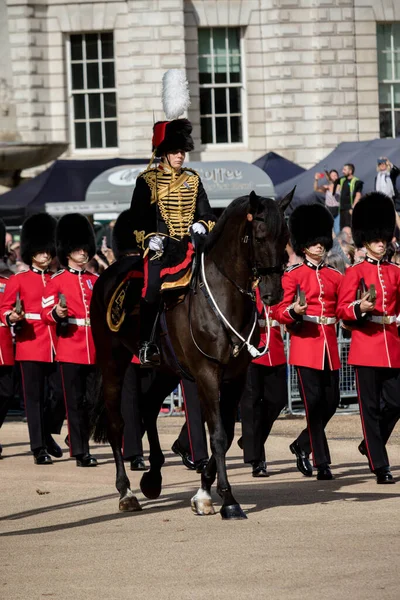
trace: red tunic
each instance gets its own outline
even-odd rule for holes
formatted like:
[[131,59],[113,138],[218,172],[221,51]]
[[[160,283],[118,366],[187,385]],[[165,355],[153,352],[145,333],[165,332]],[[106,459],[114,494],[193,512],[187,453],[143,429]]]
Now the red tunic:
[[[400,368],[400,343],[395,318],[400,313],[400,269],[397,265],[384,261],[379,261],[368,257],[363,261],[356,264],[347,270],[340,289],[337,314],[340,319],[353,321],[352,337],[348,361],[350,365]],[[363,279],[368,289],[374,283],[376,290],[376,302],[374,311],[362,317],[360,309],[360,301],[356,300],[357,290],[360,286],[361,279]],[[388,317],[393,323],[375,323],[370,320],[371,315]]]
[[293,325],[298,322],[290,331],[290,343],[289,364],[323,370],[326,356],[327,356],[330,370],[340,369],[340,364],[335,323],[326,324],[308,321],[296,315],[292,307],[299,286],[305,293],[307,305],[306,316],[335,319],[338,292],[342,277],[341,273],[329,265],[322,263],[316,266],[306,259],[303,263],[289,268],[285,273],[282,279],[284,294],[282,302],[277,306],[276,317],[279,322],[286,325]]
[[[270,329],[269,352],[262,357],[253,360],[253,363],[269,367],[281,365],[286,363],[286,359],[280,324],[276,321],[275,312],[276,306],[267,307],[267,317],[270,321]],[[262,302],[260,296],[258,287],[256,293],[257,305],[257,309],[260,316],[259,320],[260,330],[260,342],[259,349],[263,349],[265,347],[267,336],[267,330],[266,319]]]
[[1,305],[1,319],[4,325],[8,325],[7,316],[13,309],[15,305],[17,292],[19,292],[25,314],[25,319],[21,328],[16,334],[16,360],[21,361],[53,362],[56,343],[56,334],[52,327],[48,326],[41,318],[42,298],[46,293],[46,288],[51,278],[51,272],[41,271],[32,267],[28,270],[18,273],[10,277],[6,287]]
[[[2,322],[0,324],[0,365],[11,366],[15,363],[14,357],[14,353],[13,342],[10,328]],[[4,294],[9,277],[0,274],[0,308],[3,301]]]
[[68,311],[68,324],[63,334],[58,339],[56,357],[57,362],[66,362],[80,364],[95,364],[96,360],[95,349],[90,324],[90,304],[93,288],[99,276],[85,271],[80,271],[69,268],[58,272],[53,276],[43,299],[42,317],[45,322],[52,325],[54,330],[58,319],[55,313],[55,306],[59,300],[59,294],[65,294]]

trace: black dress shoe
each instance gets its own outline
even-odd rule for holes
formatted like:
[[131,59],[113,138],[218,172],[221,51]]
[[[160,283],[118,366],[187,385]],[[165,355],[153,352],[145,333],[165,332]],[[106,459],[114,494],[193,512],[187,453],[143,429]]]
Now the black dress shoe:
[[193,461],[191,456],[187,451],[183,449],[178,440],[176,440],[172,446],[171,449],[174,453],[180,456],[185,467],[186,467],[191,470],[195,470],[196,468],[194,461]]
[[317,467],[318,472],[317,473],[317,480],[332,480],[333,476],[329,465],[325,464],[327,465],[321,465]]
[[269,476],[267,472],[267,466],[265,461],[252,461],[252,476],[258,478],[264,478]]
[[290,451],[295,455],[297,459],[296,461],[296,465],[298,469],[304,476],[308,477],[312,476],[313,469],[308,456],[300,447],[296,439],[289,447]]
[[76,456],[76,466],[81,467],[96,467],[98,463],[96,458],[89,453],[85,454]]
[[143,471],[147,470],[147,468],[145,464],[143,456],[139,455],[137,455],[130,460],[130,470],[135,471]]
[[51,435],[46,436],[46,446],[48,453],[52,456],[56,458],[61,458],[63,454],[63,452],[61,448],[55,441]]
[[377,484],[394,484],[395,482],[390,470],[390,467],[381,467],[383,468],[376,469],[374,472],[376,476],[377,482]]
[[208,463],[208,459],[201,459],[203,460],[196,461],[195,466],[196,472],[200,474],[201,474],[206,467]]
[[48,465],[53,464],[53,462],[51,456],[50,456],[45,448],[41,448],[41,449],[35,451],[34,454],[34,460],[35,464],[40,465]]

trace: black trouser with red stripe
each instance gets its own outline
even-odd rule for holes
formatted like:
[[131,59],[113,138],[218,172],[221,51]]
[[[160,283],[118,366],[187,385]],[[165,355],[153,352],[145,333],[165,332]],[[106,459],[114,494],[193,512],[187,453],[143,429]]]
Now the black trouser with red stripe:
[[207,442],[204,423],[204,418],[201,409],[196,383],[184,378],[181,381],[181,386],[184,397],[186,422],[182,428],[178,439],[181,446],[191,453],[192,459],[195,463],[208,458]]
[[400,416],[400,369],[377,367],[356,366],[356,378],[359,398],[360,414],[368,456],[373,470],[389,466],[389,461],[385,446]]
[[25,408],[30,439],[31,450],[33,451],[46,447],[46,436],[50,434],[54,429],[53,424],[53,418],[51,410],[46,409],[46,393],[51,388],[57,397],[55,404],[61,404],[59,399],[61,392],[58,369],[56,363],[50,363],[34,361],[20,361],[22,383],[22,387],[25,403]]
[[124,379],[121,396],[121,411],[124,422],[123,445],[123,453],[124,459],[131,459],[136,456],[143,455],[142,437],[144,430],[140,407],[141,387],[140,366],[132,363],[127,368]]
[[328,444],[325,433],[325,427],[335,413],[340,401],[339,380],[339,370],[330,370],[327,358],[325,356],[325,363],[323,371],[307,367],[297,367],[300,393],[302,399],[306,410],[307,428],[301,433],[297,439],[299,446],[308,454],[312,453],[314,466],[318,466],[332,463],[331,459]]
[[242,439],[244,455],[244,462],[248,463],[265,460],[265,452],[264,445],[268,437],[274,422],[288,402],[287,381],[287,364],[271,367],[251,363],[248,368],[245,388],[240,402],[242,427]]
[[4,365],[0,367],[0,427],[1,427],[5,419],[10,405],[14,396],[14,382],[13,375],[14,367],[12,366]]
[[59,362],[60,365],[67,417],[69,437],[70,456],[77,456],[89,453],[89,415],[96,395],[95,390],[97,382],[97,370],[95,365],[86,365],[64,362]]

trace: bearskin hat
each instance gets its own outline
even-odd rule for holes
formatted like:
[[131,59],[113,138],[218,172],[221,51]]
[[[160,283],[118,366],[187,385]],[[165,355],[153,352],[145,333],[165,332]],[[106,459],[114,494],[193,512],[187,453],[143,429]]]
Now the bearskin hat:
[[55,243],[55,235],[56,223],[55,219],[46,213],[38,213],[30,216],[25,220],[22,226],[20,243],[21,247],[21,256],[24,263],[31,265],[33,256],[39,253],[48,252],[53,258],[56,254]]
[[112,247],[115,258],[118,259],[133,252],[137,252],[138,248],[135,237],[133,233],[134,229],[135,229],[132,217],[132,212],[128,209],[121,213],[118,218],[113,229],[112,242]]
[[304,249],[319,243],[328,251],[332,248],[333,241],[332,236],[333,222],[333,218],[329,211],[322,205],[318,203],[301,205],[294,209],[289,220],[289,227],[292,247],[298,256],[304,256]]
[[5,241],[6,233],[6,227],[4,222],[1,218],[0,221],[0,259],[4,257],[6,254],[6,245]]
[[156,157],[160,157],[170,152],[180,150],[184,152],[191,152],[194,148],[194,143],[191,135],[192,129],[192,125],[188,119],[176,119],[172,121],[161,121],[156,123],[153,128],[153,136],[152,141],[153,149],[156,153]]
[[85,216],[78,213],[71,213],[63,216],[57,223],[56,235],[57,255],[60,261],[61,265],[66,266],[68,263],[68,255],[75,250],[83,249],[87,252],[90,260],[96,254],[96,245],[93,227]]
[[353,239],[356,247],[360,248],[367,243],[377,240],[384,240],[389,243],[393,237],[396,221],[394,205],[392,199],[380,192],[373,192],[364,196],[354,207],[352,217],[352,227]]

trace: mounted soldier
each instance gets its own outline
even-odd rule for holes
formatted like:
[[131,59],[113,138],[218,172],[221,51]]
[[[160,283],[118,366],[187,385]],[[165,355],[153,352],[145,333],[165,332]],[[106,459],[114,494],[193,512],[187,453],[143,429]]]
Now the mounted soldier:
[[[183,73],[178,70],[170,70],[163,77],[163,108],[168,120],[155,123],[152,137],[153,155],[149,168],[138,177],[131,204],[132,215],[137,226],[134,232],[137,243],[144,252],[144,262],[145,282],[142,295],[141,310],[141,343],[139,358],[142,366],[157,366],[160,362],[160,352],[154,341],[154,324],[157,318],[161,298],[160,293],[172,290],[184,290],[190,283],[194,250],[193,239],[199,236],[205,236],[215,224],[215,219],[199,175],[193,170],[183,166],[186,154],[194,150],[194,144],[191,136],[192,128],[190,121],[179,118],[189,105],[188,85]],[[155,157],[162,159],[157,167],[150,167]]]

